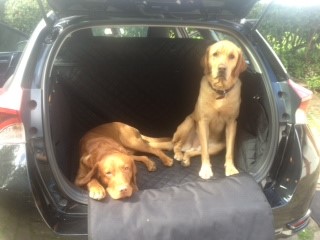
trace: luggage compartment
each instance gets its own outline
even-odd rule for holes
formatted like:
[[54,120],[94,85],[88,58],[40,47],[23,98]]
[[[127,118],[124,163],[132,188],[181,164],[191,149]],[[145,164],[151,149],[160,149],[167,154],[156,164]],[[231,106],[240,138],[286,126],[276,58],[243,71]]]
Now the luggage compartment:
[[[55,60],[51,75],[50,114],[51,131],[56,160],[62,172],[72,183],[79,165],[78,145],[80,139],[85,132],[96,126],[107,122],[120,121],[139,129],[142,134],[157,137],[171,137],[179,123],[193,110],[198,94],[200,80],[203,72],[200,61],[208,45],[213,44],[212,40],[191,39],[183,38],[111,38],[74,34],[64,42]],[[267,146],[269,141],[268,134],[269,130],[268,113],[270,109],[267,103],[265,88],[260,74],[254,72],[250,67],[241,75],[242,85],[242,100],[237,133],[235,156],[235,162],[240,170],[254,175],[264,164]],[[158,159],[154,159],[158,167],[158,171],[151,173],[147,172],[144,166],[137,163],[139,169],[137,179],[139,189],[162,188],[168,186],[176,186],[183,183],[202,180],[198,177],[200,166],[200,158],[191,159],[191,167],[184,168],[176,160],[172,168],[163,167]],[[211,158],[215,177],[219,178],[224,176],[224,152]]]

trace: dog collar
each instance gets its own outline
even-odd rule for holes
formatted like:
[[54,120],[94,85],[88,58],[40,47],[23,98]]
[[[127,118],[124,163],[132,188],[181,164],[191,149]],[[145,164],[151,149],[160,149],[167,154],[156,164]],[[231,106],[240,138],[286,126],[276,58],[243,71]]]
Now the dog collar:
[[227,94],[227,93],[231,91],[235,85],[232,86],[228,89],[221,90],[213,88],[211,84],[208,82],[209,85],[211,89],[219,95],[216,99],[220,99],[224,98]]

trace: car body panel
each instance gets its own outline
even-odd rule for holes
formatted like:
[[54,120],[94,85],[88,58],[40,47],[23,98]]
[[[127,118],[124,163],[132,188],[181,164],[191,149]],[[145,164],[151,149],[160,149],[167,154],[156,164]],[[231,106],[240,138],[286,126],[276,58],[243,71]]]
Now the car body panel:
[[[281,173],[273,190],[277,193],[278,196],[282,196],[282,202],[285,203],[278,207],[273,208],[273,212],[275,219],[277,219],[275,227],[277,231],[282,232],[280,236],[288,236],[295,232],[288,229],[287,226],[288,222],[296,220],[305,215],[309,210],[312,198],[315,192],[320,171],[319,162],[319,153],[310,130],[307,126],[298,126],[296,132],[296,137],[301,139],[302,145],[295,145],[294,148],[301,149],[301,159],[294,159],[298,156],[288,156],[287,160],[283,164],[281,168]],[[297,163],[301,167],[296,168]],[[296,173],[298,168],[301,172]],[[290,189],[289,193],[284,190]],[[303,142],[308,142],[308,144],[303,144]]]

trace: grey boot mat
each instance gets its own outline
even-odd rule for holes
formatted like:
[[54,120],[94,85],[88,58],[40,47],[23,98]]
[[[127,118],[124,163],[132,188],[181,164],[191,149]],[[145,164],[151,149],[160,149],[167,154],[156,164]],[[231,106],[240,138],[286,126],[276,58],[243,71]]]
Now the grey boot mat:
[[177,161],[172,168],[163,167],[159,160],[155,160],[158,168],[156,172],[147,172],[145,166],[139,163],[137,179],[139,190],[131,198],[120,200],[115,200],[108,198],[102,201],[89,200],[89,212],[88,216],[89,232],[89,239],[162,239],[166,240],[171,239],[194,239],[199,240],[203,239],[232,240],[268,240],[274,238],[273,215],[270,207],[260,187],[250,175],[243,173],[229,177],[224,177],[223,158],[224,153],[219,157],[215,157],[213,164],[214,173],[216,178],[206,181],[199,178],[200,160],[195,158],[188,168],[182,167]]
[[[200,170],[201,165],[201,161],[200,157],[195,157],[191,159],[191,163],[189,167],[183,167],[179,161],[174,160],[174,163],[172,167],[167,167],[163,165],[159,159],[151,157],[157,165],[157,170],[154,172],[148,172],[144,164],[139,162],[136,163],[137,169],[138,169],[137,176],[137,183],[139,190],[150,189],[157,189],[165,187],[177,186],[187,182],[200,181],[206,181],[201,179],[198,174]],[[211,161],[212,167],[214,174],[214,178],[209,181],[219,178],[224,177],[224,158],[225,152],[223,152],[215,156],[211,156]],[[167,155],[172,157],[172,155],[167,153]]]

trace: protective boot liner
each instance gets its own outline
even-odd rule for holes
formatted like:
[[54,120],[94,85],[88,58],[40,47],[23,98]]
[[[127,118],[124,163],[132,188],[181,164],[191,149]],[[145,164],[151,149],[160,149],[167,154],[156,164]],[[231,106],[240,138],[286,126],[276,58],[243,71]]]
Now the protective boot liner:
[[131,198],[122,200],[115,200],[108,198],[102,201],[89,200],[89,214],[88,218],[89,230],[89,239],[158,239],[183,239],[187,239],[248,240],[268,240],[274,238],[273,216],[270,206],[260,188],[253,178],[244,172],[237,175],[206,181],[199,181],[187,182],[180,185],[155,189],[139,190]]

